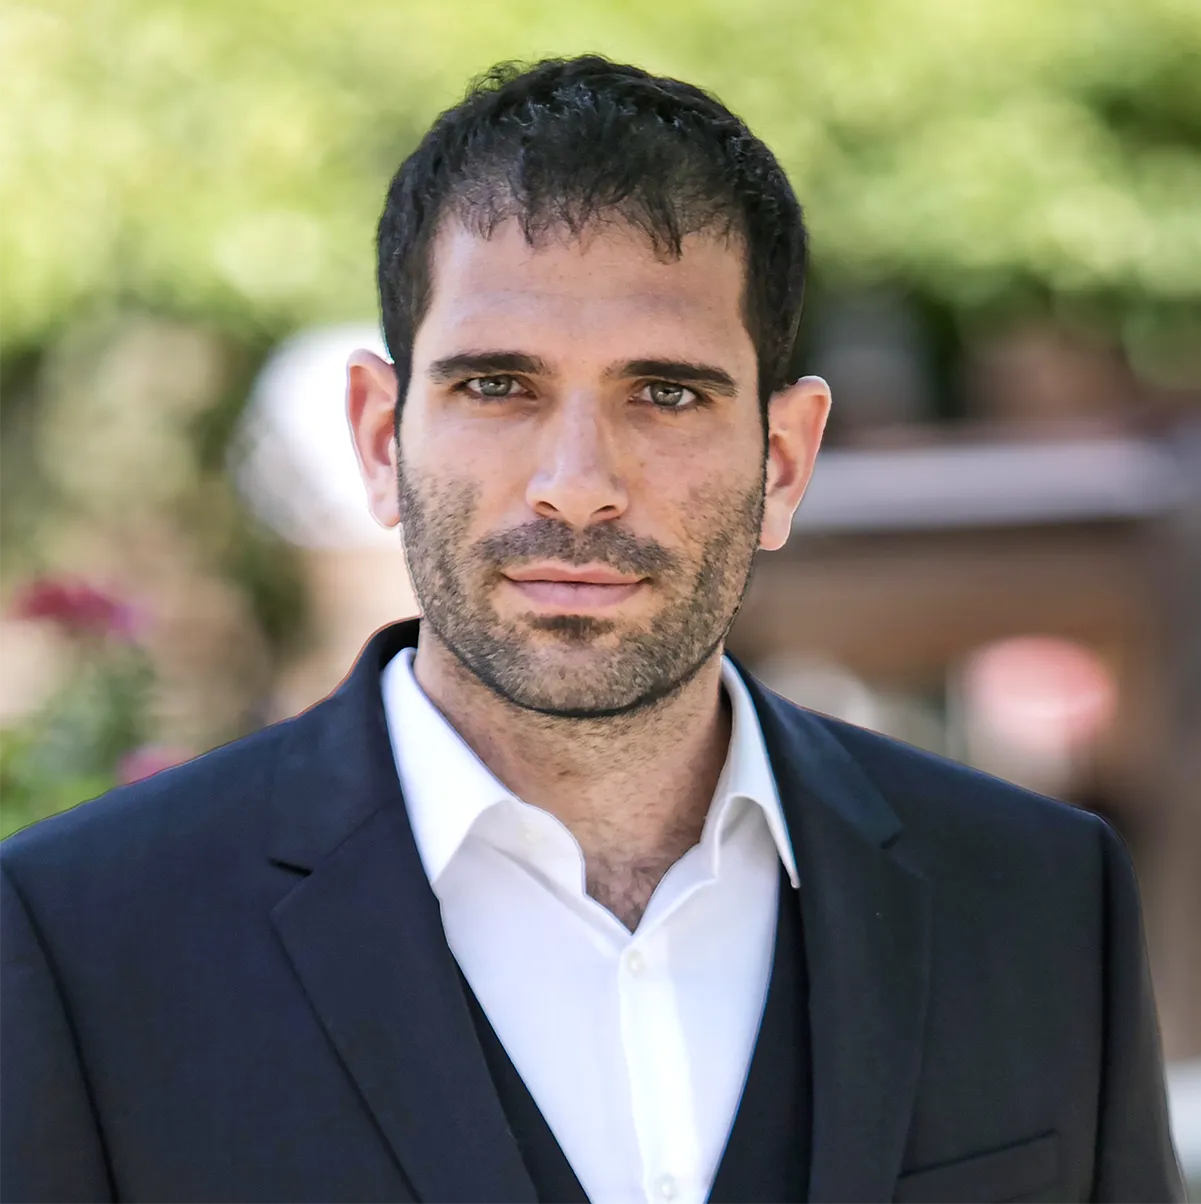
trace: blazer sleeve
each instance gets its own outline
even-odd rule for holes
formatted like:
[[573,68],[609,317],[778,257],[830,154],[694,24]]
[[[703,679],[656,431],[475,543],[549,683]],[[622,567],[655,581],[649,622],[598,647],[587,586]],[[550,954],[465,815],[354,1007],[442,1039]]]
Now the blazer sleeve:
[[48,959],[27,909],[7,871],[0,866],[0,1139],[0,1200],[7,1202],[80,1201],[112,1201],[114,1197],[101,1139],[71,1026]]
[[1186,1197],[1170,1131],[1160,1037],[1147,958],[1137,883],[1131,860],[1122,841],[1106,823],[1099,821],[1104,869],[1105,917],[1104,1014],[1105,1018],[1096,1171],[1092,1198],[1096,1201],[1184,1201]]

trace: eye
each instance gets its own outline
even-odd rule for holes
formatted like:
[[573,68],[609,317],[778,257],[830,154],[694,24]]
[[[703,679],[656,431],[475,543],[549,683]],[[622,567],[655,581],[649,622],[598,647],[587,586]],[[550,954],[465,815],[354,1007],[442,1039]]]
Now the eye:
[[699,403],[701,399],[694,391],[679,384],[665,381],[653,381],[644,386],[639,395],[643,399],[648,401],[658,408],[669,411],[683,410]]
[[463,382],[461,387],[468,392],[480,397],[492,399],[503,399],[511,396],[516,392],[517,382],[513,377],[502,375],[492,375],[473,378]]

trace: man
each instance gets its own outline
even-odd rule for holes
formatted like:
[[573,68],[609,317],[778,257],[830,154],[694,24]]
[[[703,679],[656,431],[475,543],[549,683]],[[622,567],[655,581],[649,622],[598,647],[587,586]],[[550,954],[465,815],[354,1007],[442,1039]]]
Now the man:
[[1121,844],[1100,820],[778,699],[722,655],[757,549],[783,545],[813,466],[830,402],[824,381],[786,377],[800,309],[806,250],[800,207],[772,154],[720,104],[690,86],[590,57],[496,72],[438,120],[394,179],[379,230],[379,288],[392,364],[361,352],[349,364],[348,414],[373,514],[402,533],[424,619],[377,633],[339,691],[301,716],[19,834],[5,847],[4,1191],[5,1199],[591,1201],[1180,1200],[1134,877]]

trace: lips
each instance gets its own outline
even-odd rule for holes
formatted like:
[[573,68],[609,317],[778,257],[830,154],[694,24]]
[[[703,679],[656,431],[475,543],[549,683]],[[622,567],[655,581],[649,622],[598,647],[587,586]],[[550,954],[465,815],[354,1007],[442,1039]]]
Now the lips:
[[574,614],[607,609],[627,600],[642,588],[644,580],[623,575],[606,566],[572,566],[545,564],[521,567],[506,574],[506,578],[515,591],[529,604],[540,611],[564,614]]
[[549,563],[522,567],[506,573],[510,580],[517,582],[556,582],[575,584],[618,586],[638,583],[639,577],[624,575],[606,566],[598,565],[573,566]]

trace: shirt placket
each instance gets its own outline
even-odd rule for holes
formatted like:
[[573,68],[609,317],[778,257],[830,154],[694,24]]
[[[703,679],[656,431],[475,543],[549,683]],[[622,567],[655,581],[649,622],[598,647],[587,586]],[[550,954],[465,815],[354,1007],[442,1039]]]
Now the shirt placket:
[[706,1194],[698,1179],[700,1153],[691,1086],[690,1064],[668,958],[668,944],[661,928],[647,933],[639,932],[622,953],[617,967],[622,1037],[635,1126],[641,1156],[643,1193],[650,1204],[701,1204]]

